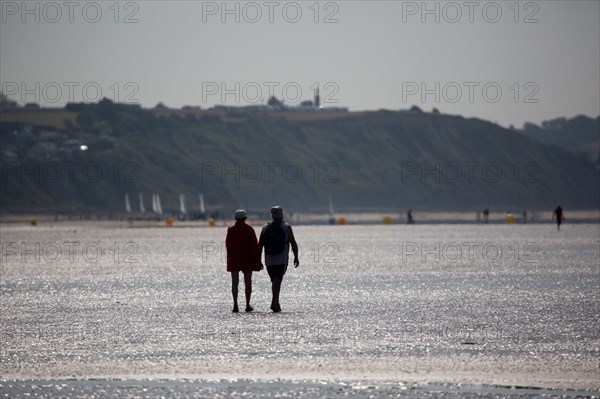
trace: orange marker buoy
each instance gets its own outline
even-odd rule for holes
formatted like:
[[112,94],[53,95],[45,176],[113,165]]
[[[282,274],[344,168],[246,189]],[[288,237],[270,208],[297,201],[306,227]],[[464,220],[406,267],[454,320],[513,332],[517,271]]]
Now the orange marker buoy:
[[514,216],[513,214],[509,212],[505,217],[505,220],[506,224],[514,224],[515,220]]

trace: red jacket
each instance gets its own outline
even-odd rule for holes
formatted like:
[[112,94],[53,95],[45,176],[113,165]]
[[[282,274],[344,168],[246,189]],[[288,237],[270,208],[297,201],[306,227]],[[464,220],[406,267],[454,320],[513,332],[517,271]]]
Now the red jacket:
[[236,223],[228,228],[226,238],[227,260],[227,271],[256,271],[260,270],[260,259],[258,251],[258,242],[254,229],[243,221],[236,221]]

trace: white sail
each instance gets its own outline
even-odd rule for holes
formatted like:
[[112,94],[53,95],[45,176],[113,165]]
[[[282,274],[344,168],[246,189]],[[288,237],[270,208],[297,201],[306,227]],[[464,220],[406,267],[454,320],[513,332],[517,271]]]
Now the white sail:
[[141,213],[145,213],[145,208],[143,200],[143,194],[141,193],[139,193],[139,203],[140,211]]
[[127,192],[125,195],[125,206],[127,214],[132,212],[129,197]]
[[152,209],[153,213],[160,214],[158,204],[157,195],[158,194],[154,193],[152,195]]
[[206,209],[205,208],[203,194],[199,194],[199,201],[200,205],[199,210],[200,210],[200,214],[204,214],[206,213]]
[[187,214],[187,212],[185,202],[185,195],[182,193],[181,192],[179,197],[180,205],[180,213],[185,214],[183,215]]
[[163,212],[160,200],[160,196],[157,192],[156,196],[157,212],[160,216],[161,214],[162,216]]

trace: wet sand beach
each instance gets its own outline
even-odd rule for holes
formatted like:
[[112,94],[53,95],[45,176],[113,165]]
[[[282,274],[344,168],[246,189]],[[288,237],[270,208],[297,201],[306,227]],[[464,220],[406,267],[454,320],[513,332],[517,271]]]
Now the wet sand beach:
[[58,392],[65,397],[145,396],[149,397],[266,396],[292,394],[298,397],[318,397],[318,391],[330,397],[426,397],[430,395],[446,397],[549,396],[598,396],[600,345],[599,224],[563,225],[560,232],[551,224],[519,225],[446,225],[296,226],[295,231],[301,250],[301,266],[288,272],[283,283],[280,315],[270,312],[270,283],[264,270],[254,274],[253,313],[231,314],[230,277],[225,271],[224,228],[99,228],[91,224],[36,226],[2,224],[2,232],[0,394],[13,398],[36,392],[49,397]]

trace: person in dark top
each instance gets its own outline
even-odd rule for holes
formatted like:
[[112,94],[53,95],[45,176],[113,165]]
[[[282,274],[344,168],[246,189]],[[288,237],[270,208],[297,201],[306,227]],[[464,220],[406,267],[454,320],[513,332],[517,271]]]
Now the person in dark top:
[[486,224],[489,222],[489,216],[490,212],[488,208],[487,208],[483,210],[483,219]]
[[553,213],[553,219],[556,219],[557,226],[557,230],[560,230],[560,226],[561,224],[565,219],[563,215],[563,210],[559,203],[557,205]]
[[232,281],[232,292],[234,305],[232,312],[236,313],[239,312],[237,297],[238,299],[239,272],[241,271],[244,275],[246,303],[245,311],[250,312],[254,310],[250,303],[252,288],[252,272],[261,270],[262,268],[258,251],[258,244],[256,234],[253,228],[245,223],[247,217],[245,210],[237,210],[235,213],[235,224],[229,227],[227,231],[226,241],[227,259],[227,271],[231,273]]
[[414,224],[415,222],[412,215],[412,209],[409,209],[407,212],[407,223],[410,224]]
[[294,256],[294,266],[299,267],[298,250],[298,246],[292,228],[287,222],[283,221],[283,209],[279,206],[273,206],[271,210],[272,221],[264,226],[261,231],[258,246],[259,260],[262,256],[263,247],[265,250],[265,262],[272,284],[272,297],[271,310],[275,313],[281,312],[279,300],[279,296],[282,279],[287,270],[290,245]]

